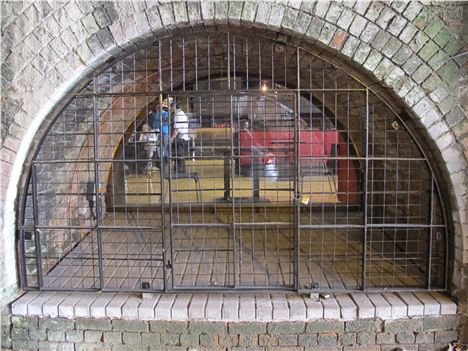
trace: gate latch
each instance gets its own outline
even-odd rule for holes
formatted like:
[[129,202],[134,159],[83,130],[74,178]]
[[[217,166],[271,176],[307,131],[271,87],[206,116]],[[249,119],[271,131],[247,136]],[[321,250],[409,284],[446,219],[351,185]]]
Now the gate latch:
[[165,265],[166,269],[172,269],[172,265],[170,261],[168,259],[166,266]]

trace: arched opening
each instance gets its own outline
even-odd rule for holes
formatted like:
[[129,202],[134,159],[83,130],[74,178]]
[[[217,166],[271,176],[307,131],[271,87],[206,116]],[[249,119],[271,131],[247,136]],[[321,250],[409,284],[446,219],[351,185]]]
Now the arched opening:
[[[21,224],[22,280],[24,288],[124,291],[266,289],[309,291],[431,289],[446,290],[446,224],[435,178],[425,155],[399,117],[368,86],[306,49],[266,37],[247,37],[236,33],[212,32],[163,39],[118,61],[99,74],[72,99],[49,128],[33,160]],[[164,112],[164,104],[172,99],[175,105]]]

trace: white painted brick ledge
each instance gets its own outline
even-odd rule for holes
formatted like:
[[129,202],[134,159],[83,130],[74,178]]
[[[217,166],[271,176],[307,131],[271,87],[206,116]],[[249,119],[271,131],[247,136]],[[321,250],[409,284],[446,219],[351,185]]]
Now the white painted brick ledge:
[[26,293],[12,303],[12,315],[75,318],[107,318],[111,319],[185,321],[189,320],[207,321],[238,322],[305,321],[321,319],[352,320],[377,317],[385,320],[440,315],[452,315],[457,313],[457,305],[449,298],[441,294],[433,292],[371,293],[338,293],[327,299],[322,299],[317,302],[304,295],[288,294],[155,294],[151,297],[143,299],[138,294],[120,293],[92,293],[42,292],[32,291]]

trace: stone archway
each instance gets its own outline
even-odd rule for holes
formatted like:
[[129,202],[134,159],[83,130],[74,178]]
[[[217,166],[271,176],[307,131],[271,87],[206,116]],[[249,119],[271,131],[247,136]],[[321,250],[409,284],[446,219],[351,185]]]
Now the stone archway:
[[[183,31],[199,24],[240,25],[250,28],[267,28],[274,31],[290,33],[299,40],[311,41],[324,48],[323,54],[332,57],[338,52],[341,58],[349,58],[352,64],[361,67],[405,102],[405,110],[427,131],[428,139],[435,143],[445,176],[451,183],[448,188],[455,226],[453,292],[462,291],[466,285],[463,275],[466,270],[465,226],[466,200],[455,190],[467,182],[464,173],[466,162],[461,144],[466,141],[456,139],[455,125],[462,113],[457,104],[446,96],[453,84],[445,84],[460,72],[460,62],[452,59],[446,63],[446,57],[455,54],[459,47],[450,43],[453,34],[443,35],[438,17],[431,17],[428,8],[418,3],[401,4],[363,3],[350,8],[346,4],[318,3],[312,6],[306,3],[286,5],[281,3],[206,2],[168,3],[146,9],[144,4],[125,3],[93,5],[71,2],[65,6],[43,3],[19,10],[12,6],[10,10],[17,15],[5,27],[9,52],[4,65],[14,78],[9,88],[7,110],[13,118],[6,128],[2,157],[8,188],[4,188],[3,237],[5,245],[2,266],[14,263],[14,219],[17,191],[28,152],[36,142],[37,131],[69,92],[86,77],[87,73],[122,55],[156,36],[166,35],[172,30]],[[2,284],[5,290],[16,286],[15,273],[11,272]],[[24,36],[21,26],[30,21],[35,30]],[[48,44],[54,41],[55,45],[35,45],[38,40]],[[21,93],[32,93],[26,100],[22,100]],[[80,19],[69,26],[69,17]],[[33,57],[30,64],[27,57]],[[437,70],[431,77],[426,76]]]

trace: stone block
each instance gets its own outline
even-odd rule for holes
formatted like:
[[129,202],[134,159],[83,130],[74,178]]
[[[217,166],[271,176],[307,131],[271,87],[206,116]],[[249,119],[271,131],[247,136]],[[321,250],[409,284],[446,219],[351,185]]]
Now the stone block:
[[376,22],[381,28],[386,29],[389,23],[394,19],[397,14],[390,8],[386,6],[380,14]]
[[84,338],[85,342],[90,343],[95,343],[100,342],[102,341],[103,333],[102,331],[89,330],[85,330],[84,333]]
[[[239,341],[239,335],[227,335],[223,334],[218,336],[219,337],[218,340],[219,346],[229,348],[233,347],[238,345]],[[181,335],[181,339],[182,341],[182,337]]]
[[[173,2],[173,5],[174,19],[177,24],[187,23],[189,22],[189,18],[188,16],[186,2]],[[217,18],[219,18],[218,15]]]
[[318,40],[327,45],[330,43],[335,33],[337,28],[333,25],[325,22],[325,24],[323,26],[319,36],[318,35]]
[[[154,321],[150,321],[150,331],[154,333],[162,334],[169,333],[186,333],[187,331],[187,322],[176,322]],[[189,324],[195,324],[200,322],[192,322]]]
[[368,22],[366,27],[364,31],[361,33],[360,38],[360,39],[366,43],[370,43],[374,38],[377,34],[379,30],[379,27],[374,24],[370,22]]
[[70,330],[65,333],[65,339],[66,341],[75,342],[82,342],[84,337],[84,332],[81,330]]
[[338,27],[339,27],[345,30],[346,31],[348,30],[351,24],[355,17],[355,13],[354,13],[350,10],[346,8],[344,8],[338,21],[337,22]]
[[[271,9],[272,15],[271,13],[270,17],[274,17],[277,19],[281,19],[282,21],[280,23],[282,27],[288,29],[295,30],[297,20],[299,13],[299,11],[291,8],[287,8],[284,12],[284,8],[277,5],[273,5]],[[275,26],[275,24],[270,22],[271,25]],[[281,10],[277,9],[281,7]]]
[[103,339],[105,344],[109,344],[113,345],[116,344],[121,344],[122,342],[122,333],[120,332],[104,332],[103,335]]
[[366,69],[372,72],[374,71],[380,62],[383,56],[377,51],[379,50],[372,50],[363,65]]
[[434,333],[430,332],[417,332],[416,335],[416,341],[414,341],[418,344],[430,344],[434,342]]
[[306,330],[305,328],[306,333],[336,333],[343,332],[344,330],[345,324],[343,321],[323,320],[316,320],[318,321],[314,321],[308,322],[306,324]]
[[299,334],[298,337],[298,346],[301,346],[307,348],[316,346],[318,343],[317,334]]
[[331,2],[327,12],[325,18],[328,22],[336,24],[340,16],[343,9],[342,5],[338,3]]
[[267,329],[269,334],[296,334],[304,333],[305,329],[305,323],[303,322],[276,322],[274,323],[268,323]]
[[57,350],[64,351],[75,351],[75,345],[72,343],[57,342],[43,341],[39,341],[39,350],[42,351],[59,351]]
[[415,342],[415,336],[412,332],[408,331],[403,331],[405,332],[400,332],[396,334],[396,341],[401,344],[410,344]]
[[34,328],[30,328],[29,331],[29,338],[32,340],[46,340],[47,338],[47,331],[43,329]]
[[405,27],[400,34],[398,38],[404,43],[407,44],[409,44],[414,37],[418,31],[418,28],[410,22],[405,26]]
[[77,318],[75,321],[76,329],[89,330],[94,330],[109,331],[112,329],[111,322],[108,320],[97,319],[83,318]]
[[112,329],[115,331],[136,332],[148,332],[149,330],[149,326],[147,322],[141,321],[135,321],[119,320],[116,320],[112,321]]
[[419,332],[423,330],[423,319],[405,319],[403,320],[396,320],[392,321],[392,320],[385,321],[384,327],[384,331],[386,332],[395,334],[407,331],[415,332]]
[[262,334],[258,336],[258,345],[261,346],[266,347],[277,346],[278,344],[278,336],[275,336],[267,334]]
[[376,343],[379,344],[394,344],[395,342],[395,335],[392,333],[378,333],[376,337]]
[[318,335],[318,344],[321,346],[332,346],[337,345],[338,339],[338,335],[334,333],[321,333],[319,334]]
[[112,24],[112,22],[104,8],[100,7],[96,7],[92,13],[96,22],[100,28],[104,28]]
[[393,21],[392,21],[388,27],[388,31],[392,34],[397,37],[401,34],[402,31],[408,23],[408,21],[402,16],[396,16]]
[[278,345],[281,346],[298,346],[298,336],[296,335],[279,335],[278,338]]
[[175,346],[179,344],[180,340],[180,335],[178,334],[165,334],[161,335],[161,344],[164,345],[171,346]]
[[381,332],[382,330],[383,322],[380,320],[368,319],[370,320],[361,319],[363,320],[349,321],[345,322],[345,331],[348,332]]
[[[189,21],[192,23],[201,21],[201,14],[200,3],[198,2],[187,2],[187,10]],[[154,11],[156,13],[157,11],[158,10]]]
[[368,20],[361,16],[357,15],[354,19],[349,29],[349,32],[353,35],[357,37],[359,37],[363,31],[366,26],[369,22]]
[[39,328],[43,329],[58,330],[64,331],[69,329],[73,329],[75,325],[74,321],[69,319],[61,318],[43,318],[39,319]]
[[365,332],[361,332],[357,334],[357,343],[361,345],[374,345],[376,342],[376,334],[374,333]]
[[341,51],[343,54],[349,57],[352,57],[356,50],[360,42],[359,41],[357,38],[351,36],[349,37],[348,37]]
[[414,2],[409,2],[407,7],[406,9],[403,13],[406,18],[411,21],[417,17],[420,13],[424,5],[422,4],[424,3]]
[[24,328],[20,328],[14,327],[11,330],[11,338],[14,340],[29,340],[29,336],[28,329]]
[[436,43],[432,41],[428,41],[428,42],[424,44],[424,45],[419,52],[419,55],[422,60],[426,62],[428,62],[433,55],[440,50]]
[[394,37],[391,37],[388,41],[384,46],[382,50],[382,53],[386,56],[390,58],[400,49],[401,45],[402,45],[400,41]]
[[338,344],[343,345],[355,345],[356,343],[356,334],[354,333],[345,333],[341,334],[338,334]]
[[[161,343],[161,336],[158,334],[146,333],[142,333],[141,336],[142,344],[145,345],[160,345]],[[181,337],[181,343],[183,343],[183,341],[182,336],[186,336],[185,337],[188,335],[182,335]],[[192,345],[186,345],[189,346],[194,346]]]
[[12,316],[11,322],[12,321],[12,326],[19,328],[37,328],[38,326],[38,317],[34,316],[29,317],[23,316]]
[[199,336],[200,344],[200,345],[206,347],[214,347],[218,346],[218,335],[208,334],[203,334]]
[[[247,323],[239,322],[241,323],[230,322],[228,325],[228,334],[263,334],[267,332],[267,323],[253,323],[245,322]],[[221,326],[216,327],[216,329],[212,332],[220,334],[225,332],[225,328],[222,324]]]
[[17,350],[28,351],[28,350],[35,351],[38,349],[38,341],[24,340],[13,340],[12,343],[13,350]]
[[50,341],[65,341],[65,332],[60,330],[47,330],[47,340]]
[[325,18],[326,14],[328,11],[330,4],[329,2],[317,2],[314,9],[314,13],[315,13],[317,17],[321,18]]
[[324,21],[314,16],[311,19],[308,30],[307,29],[306,35],[311,38],[316,39],[318,38],[325,23]]
[[253,346],[258,346],[258,342],[259,338],[258,335],[252,334],[248,334],[244,335],[243,334],[239,335],[239,346],[243,347],[247,347],[249,348]]
[[423,319],[423,331],[433,331],[452,330],[457,329],[458,325],[458,320],[456,315],[452,315],[448,316],[435,316],[427,317]]
[[242,20],[250,22],[254,22],[253,21],[255,17],[257,8],[257,2],[253,1],[246,1],[244,4],[242,14]]
[[[238,1],[233,1],[229,3],[228,15],[229,19],[240,19],[242,14],[243,3]],[[190,2],[187,3],[187,4],[188,5]]]
[[258,4],[257,11],[255,17],[255,22],[259,23],[268,24],[269,16],[271,8],[271,3],[263,2],[259,2]]
[[447,343],[454,340],[458,340],[459,336],[458,331],[454,330],[445,330],[441,331],[436,331],[435,334],[435,343]]
[[122,340],[124,344],[133,345],[140,345],[142,342],[141,334],[136,332],[123,332],[122,335]]

